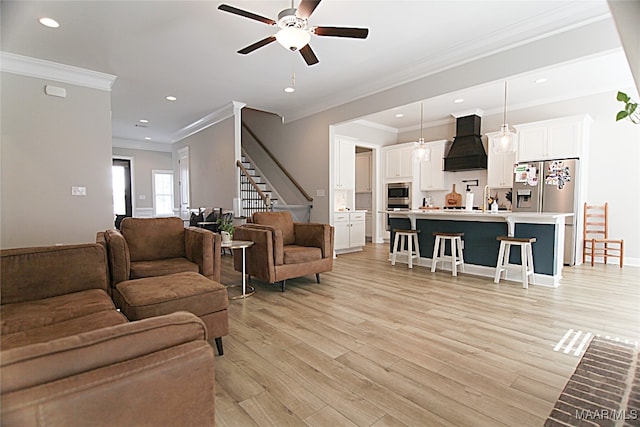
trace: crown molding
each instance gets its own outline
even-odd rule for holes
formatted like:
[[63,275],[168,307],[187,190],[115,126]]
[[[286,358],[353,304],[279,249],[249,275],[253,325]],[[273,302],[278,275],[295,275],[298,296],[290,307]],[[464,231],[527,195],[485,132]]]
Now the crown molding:
[[126,139],[113,137],[112,140],[112,147],[119,148],[138,150],[152,151],[163,152],[172,152],[173,148],[171,143],[164,143],[148,141],[137,141]]
[[111,91],[113,84],[116,80],[117,76],[62,64],[15,54],[7,52],[0,52],[0,71],[49,80],[71,84],[96,89],[107,91]]
[[240,103],[234,101],[221,108],[182,128],[172,135],[171,139],[171,143],[179,142],[179,141],[203,130],[224,120],[234,116],[236,108],[242,108]]

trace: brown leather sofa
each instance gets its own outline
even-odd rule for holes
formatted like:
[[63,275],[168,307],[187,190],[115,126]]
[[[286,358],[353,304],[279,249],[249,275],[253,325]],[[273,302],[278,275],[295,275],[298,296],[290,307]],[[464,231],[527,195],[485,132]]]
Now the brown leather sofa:
[[[252,277],[272,283],[281,282],[281,292],[285,292],[286,280],[315,273],[317,282],[320,283],[320,273],[333,270],[333,258],[334,228],[328,224],[314,223],[303,223],[293,222],[290,212],[257,212],[253,214],[250,222],[236,228],[234,234],[234,240],[249,240],[255,244],[246,250],[246,272]],[[234,267],[236,271],[242,271],[242,257],[239,253],[234,255]]]
[[108,293],[109,280],[105,249],[100,243],[32,248],[9,249],[0,251],[0,299],[1,337],[0,368],[0,415],[3,426],[79,425],[140,426],[173,425],[215,425],[215,386],[213,349],[207,341],[206,327],[198,317],[190,313],[182,312],[131,322],[116,310]]
[[103,233],[107,244],[113,285],[126,280],[165,275],[182,272],[193,271],[215,281],[220,280],[220,263],[214,262],[214,256],[221,251],[221,241],[219,236],[209,231],[195,227],[185,228],[182,219],[175,217],[167,218],[126,218],[122,221],[120,230],[108,230]]

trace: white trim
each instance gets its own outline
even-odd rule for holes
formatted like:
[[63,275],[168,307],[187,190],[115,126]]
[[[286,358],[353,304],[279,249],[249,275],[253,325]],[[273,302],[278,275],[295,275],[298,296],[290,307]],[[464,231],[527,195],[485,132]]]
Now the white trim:
[[138,208],[134,210],[134,214],[133,216],[137,218],[152,218],[154,217],[153,212],[153,208]]
[[66,65],[6,52],[0,52],[0,70],[5,72],[39,78],[82,86],[107,91],[111,91],[113,85],[118,76]]
[[171,137],[171,143],[179,142],[179,141],[203,130],[224,120],[234,116],[235,107],[234,103],[230,103],[225,106],[199,119],[175,132]]

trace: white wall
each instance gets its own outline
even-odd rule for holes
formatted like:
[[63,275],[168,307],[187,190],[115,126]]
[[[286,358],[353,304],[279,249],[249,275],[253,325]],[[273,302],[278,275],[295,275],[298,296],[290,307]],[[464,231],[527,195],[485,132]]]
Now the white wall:
[[[233,209],[233,201],[236,189],[235,179],[236,169],[235,161],[234,118],[230,117],[209,127],[204,130],[186,138],[177,143],[173,144],[173,167],[176,184],[179,173],[177,151],[185,147],[189,146],[190,186],[190,207],[194,208],[201,207],[221,207],[229,210]],[[179,207],[179,198],[175,197],[176,207]]]
[[[0,244],[2,248],[69,243],[94,242],[97,231],[113,227],[111,176],[111,92],[2,72],[1,77],[2,82],[1,103],[1,221]],[[47,96],[44,92],[45,83],[66,88],[67,98]],[[86,196],[71,196],[71,186],[86,186]]]

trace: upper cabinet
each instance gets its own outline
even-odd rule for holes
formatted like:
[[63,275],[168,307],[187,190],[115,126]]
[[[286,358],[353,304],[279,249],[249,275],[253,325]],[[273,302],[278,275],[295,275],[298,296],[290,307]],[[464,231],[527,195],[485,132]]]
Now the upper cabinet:
[[579,158],[584,156],[587,145],[589,125],[591,121],[590,116],[573,116],[571,117],[548,120],[514,126],[517,130],[519,135],[518,152],[518,162],[569,158]]
[[516,162],[517,154],[515,151],[499,152],[495,152],[492,150],[494,139],[501,133],[499,132],[487,133],[488,143],[488,154],[487,177],[487,185],[492,188],[510,188],[513,184],[514,172],[513,167]]
[[414,172],[413,169],[413,143],[408,144],[403,144],[399,147],[392,146],[384,150],[385,178],[389,181],[413,181]]
[[357,153],[355,159],[355,191],[358,193],[367,193],[372,191],[372,155],[371,151],[361,153]]
[[429,142],[428,141],[425,159],[420,162],[420,191],[436,191],[445,190],[444,175],[443,167],[446,143],[447,143],[446,139],[441,141]]
[[335,140],[334,165],[334,184],[336,189],[349,189],[353,190],[355,186],[355,162],[356,158],[355,153],[355,142],[338,138]]

